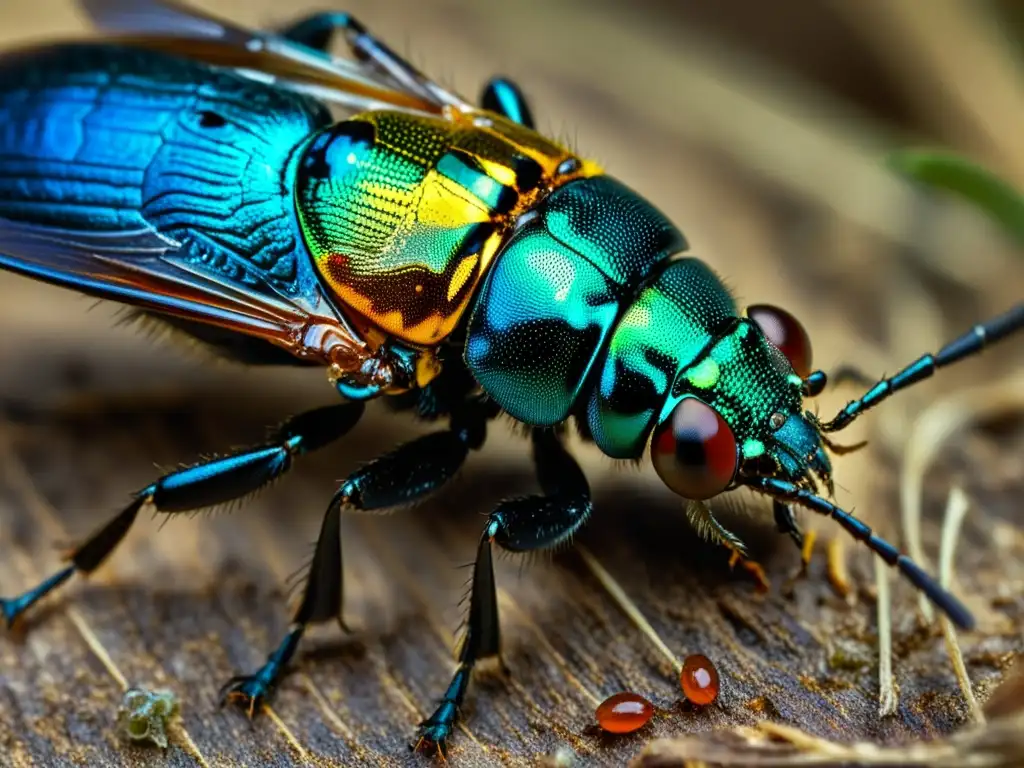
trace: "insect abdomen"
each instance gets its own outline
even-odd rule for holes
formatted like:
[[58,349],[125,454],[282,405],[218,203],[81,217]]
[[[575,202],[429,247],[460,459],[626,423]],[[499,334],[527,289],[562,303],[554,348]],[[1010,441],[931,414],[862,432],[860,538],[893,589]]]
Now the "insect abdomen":
[[13,54],[0,61],[0,218],[74,231],[112,233],[151,228],[182,245],[176,257],[237,284],[271,287],[286,294],[299,294],[316,281],[299,238],[284,173],[294,149],[330,117],[316,103],[195,62],[139,48],[94,44],[76,44]]

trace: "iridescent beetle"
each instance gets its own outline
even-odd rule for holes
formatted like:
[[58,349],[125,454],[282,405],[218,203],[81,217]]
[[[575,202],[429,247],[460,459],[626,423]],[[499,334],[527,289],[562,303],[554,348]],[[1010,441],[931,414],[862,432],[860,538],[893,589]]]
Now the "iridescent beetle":
[[[910,580],[961,627],[973,624],[966,608],[890,544],[818,494],[819,483],[832,495],[829,434],[889,396],[1024,326],[1023,304],[876,384],[827,423],[802,408],[826,383],[825,373],[810,370],[810,344],[801,326],[784,310],[758,305],[741,316],[726,288],[705,264],[686,255],[685,237],[658,210],[596,166],[537,133],[520,91],[506,80],[492,80],[477,108],[428,79],[345,14],[320,14],[280,34],[252,31],[157,0],[81,0],[85,10],[114,36],[104,41],[47,46],[5,54],[0,67],[0,265],[14,272],[135,307],[247,364],[321,364],[345,402],[293,417],[266,445],[170,473],[136,493],[130,505],[70,554],[70,565],[19,597],[0,602],[8,623],[76,572],[92,572],[123,538],[143,505],[173,513],[220,504],[257,490],[286,471],[295,457],[339,439],[359,420],[365,399],[385,395],[397,407],[449,426],[410,442],[360,469],[342,483],[328,506],[300,606],[288,634],[259,671],[230,680],[224,693],[254,710],[274,687],[308,625],[342,616],[340,512],[387,508],[424,496],[451,479],[469,453],[483,444],[488,422],[503,412],[529,426],[542,495],[505,500],[489,515],[476,556],[467,628],[456,672],[436,711],[420,725],[420,738],[445,748],[476,661],[500,653],[492,544],[517,553],[548,548],[570,539],[592,512],[588,482],[559,439],[569,419],[609,457],[635,460],[647,449],[664,483],[689,502],[689,517],[719,542],[742,554],[743,543],[714,520],[705,500],[743,485],[772,497],[778,528],[801,541],[791,504],[830,516]],[[324,53],[334,32],[343,33],[357,60],[340,61]],[[348,109],[349,118],[336,123],[328,108]]]

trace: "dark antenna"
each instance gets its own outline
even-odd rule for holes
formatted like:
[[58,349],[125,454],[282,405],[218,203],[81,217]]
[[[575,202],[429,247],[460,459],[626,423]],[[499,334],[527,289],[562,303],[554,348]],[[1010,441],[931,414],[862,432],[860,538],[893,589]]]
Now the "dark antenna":
[[911,559],[897,550],[892,544],[875,534],[870,527],[847,512],[812,492],[781,479],[765,477],[755,477],[747,483],[751,487],[775,498],[800,505],[813,511],[830,517],[835,520],[855,538],[865,544],[888,564],[895,567],[919,590],[923,593],[959,627],[968,631],[974,627],[975,621],[969,610],[954,596],[943,588]]
[[859,398],[848,403],[834,419],[821,425],[822,432],[833,432],[845,428],[862,413],[878,404],[897,392],[932,376],[937,370],[978,353],[988,346],[1024,328],[1024,302],[983,324],[977,325],[965,334],[944,346],[937,354],[925,354],[890,378],[883,378]]

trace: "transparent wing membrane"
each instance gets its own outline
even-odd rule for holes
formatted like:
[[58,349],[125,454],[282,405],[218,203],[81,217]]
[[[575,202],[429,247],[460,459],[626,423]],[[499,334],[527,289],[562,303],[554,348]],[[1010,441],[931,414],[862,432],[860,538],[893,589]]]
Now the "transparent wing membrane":
[[419,92],[399,89],[387,76],[360,62],[333,57],[290,40],[276,33],[250,29],[202,13],[182,4],[161,0],[79,0],[79,5],[100,29],[110,32],[121,42],[178,54],[219,66],[231,67],[246,76],[353,110],[390,108],[438,115],[442,108]]

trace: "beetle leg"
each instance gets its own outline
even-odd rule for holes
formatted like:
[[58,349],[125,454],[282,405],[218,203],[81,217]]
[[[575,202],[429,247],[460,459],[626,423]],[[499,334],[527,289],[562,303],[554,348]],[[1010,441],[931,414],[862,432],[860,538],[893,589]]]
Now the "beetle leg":
[[804,540],[804,536],[798,522],[795,517],[794,511],[791,505],[775,499],[773,502],[773,511],[777,529],[780,533],[789,535],[799,549],[803,550]]
[[491,549],[492,542],[508,552],[520,553],[550,549],[566,544],[587,519],[591,511],[590,489],[584,474],[553,431],[536,429],[532,433],[534,466],[544,495],[515,498],[501,502],[490,515],[480,541],[473,573],[468,620],[458,655],[458,667],[435,712],[420,724],[417,745],[428,742],[444,754],[468,686],[473,667],[479,660],[500,655],[500,627]]
[[273,440],[262,446],[203,462],[192,467],[169,473],[137,493],[127,507],[69,554],[69,565],[18,597],[0,599],[0,610],[9,626],[28,608],[75,573],[91,573],[106,559],[127,534],[139,511],[148,501],[161,513],[177,513],[215,506],[247,496],[286,473],[295,456],[320,448],[343,436],[356,424],[363,412],[363,404],[347,402],[313,410],[290,419],[277,430]]
[[335,33],[346,28],[349,22],[349,14],[342,12],[322,11],[305,16],[282,29],[280,34],[287,39],[324,53],[328,51],[333,40]]
[[535,127],[533,117],[527,101],[519,87],[511,80],[501,77],[493,77],[486,83],[481,96],[481,106],[485,109],[497,113],[510,120],[531,129]]
[[707,501],[692,501],[687,502],[686,514],[690,523],[700,536],[714,543],[724,546],[742,558],[747,558],[747,551],[746,546],[742,540],[722,525],[714,516]]
[[221,689],[221,701],[234,700],[243,705],[252,716],[276,685],[297,648],[308,625],[337,619],[342,626],[343,582],[340,518],[343,510],[374,511],[391,509],[420,500],[451,480],[461,467],[469,451],[481,447],[486,435],[486,421],[493,414],[487,403],[479,400],[468,400],[452,413],[449,430],[426,434],[399,447],[362,467],[343,481],[328,506],[305,585],[305,591],[288,632],[279,645],[255,673],[232,677]]
[[270,654],[262,667],[253,674],[233,676],[221,689],[220,698],[222,705],[229,700],[237,700],[246,708],[251,719],[273,689],[297,648],[308,624],[337,618],[344,628],[341,618],[343,592],[340,529],[341,501],[336,497],[332,501],[325,516],[317,542],[302,602],[297,610],[287,634],[277,648]]
[[350,14],[342,12],[321,12],[304,18],[285,29],[282,33],[284,37],[326,53],[335,32],[341,32],[356,58],[369,63],[388,76],[405,91],[439,106],[449,105],[467,107],[461,99],[432,80],[368,31],[365,26]]

